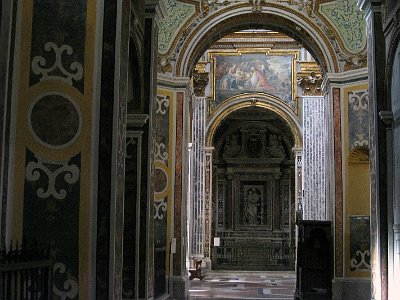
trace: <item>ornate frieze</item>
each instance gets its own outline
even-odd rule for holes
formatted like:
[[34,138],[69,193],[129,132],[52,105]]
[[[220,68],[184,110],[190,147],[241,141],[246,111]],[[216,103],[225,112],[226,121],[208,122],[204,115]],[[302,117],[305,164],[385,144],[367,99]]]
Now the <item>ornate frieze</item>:
[[228,161],[235,159],[257,158],[268,159],[287,159],[288,157],[285,143],[281,135],[275,133],[269,130],[261,123],[252,123],[250,124],[245,124],[238,128],[238,130],[230,134],[224,139],[221,154],[222,158]]

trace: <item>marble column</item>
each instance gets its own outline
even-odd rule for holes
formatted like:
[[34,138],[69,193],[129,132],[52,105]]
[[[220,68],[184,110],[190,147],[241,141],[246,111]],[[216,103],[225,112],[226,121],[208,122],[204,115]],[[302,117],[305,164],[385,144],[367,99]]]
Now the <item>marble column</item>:
[[191,213],[191,234],[190,257],[193,258],[203,259],[205,256],[205,174],[205,128],[206,122],[207,100],[205,96],[205,88],[208,83],[208,73],[203,73],[195,72],[193,76],[193,81],[194,95],[192,99],[193,103],[192,132],[192,153],[193,151],[192,178],[193,182],[192,186]]
[[387,166],[386,162],[387,156],[386,131],[386,126],[383,121],[379,117],[379,112],[387,110],[384,96],[385,94],[385,44],[383,31],[382,8],[382,0],[359,0],[358,5],[364,11],[367,25],[368,78],[369,83],[370,135],[370,154],[371,188],[370,192],[371,198],[371,275],[372,280],[371,285],[371,299],[382,300],[388,299],[388,253],[387,249],[388,245],[387,206]]
[[328,204],[326,200],[325,186],[326,168],[325,160],[326,146],[325,142],[326,136],[326,126],[324,125],[326,121],[325,114],[325,99],[321,96],[302,96],[303,110],[303,174],[302,178],[303,188],[303,220],[328,220],[327,209]]
[[212,216],[212,154],[214,147],[204,147],[205,155],[205,247],[204,251],[206,262],[207,268],[211,269],[211,238]]

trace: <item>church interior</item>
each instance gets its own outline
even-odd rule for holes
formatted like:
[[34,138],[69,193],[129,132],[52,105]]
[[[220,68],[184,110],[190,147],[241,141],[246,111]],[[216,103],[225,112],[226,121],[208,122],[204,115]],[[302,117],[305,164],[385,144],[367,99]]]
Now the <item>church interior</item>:
[[[32,243],[47,250],[49,259],[48,291],[49,299],[190,299],[190,286],[200,285],[191,277],[233,273],[238,277],[267,272],[261,280],[277,279],[295,290],[294,299],[373,300],[400,300],[400,2],[395,0],[78,0],[2,0],[0,7],[0,193],[0,278],[26,264],[25,245]],[[17,275],[9,282],[26,282],[19,295],[2,278],[0,299],[28,299],[28,292],[40,286],[32,283],[34,276]],[[23,258],[12,260],[6,253],[17,253]],[[276,274],[288,274],[279,279]]]

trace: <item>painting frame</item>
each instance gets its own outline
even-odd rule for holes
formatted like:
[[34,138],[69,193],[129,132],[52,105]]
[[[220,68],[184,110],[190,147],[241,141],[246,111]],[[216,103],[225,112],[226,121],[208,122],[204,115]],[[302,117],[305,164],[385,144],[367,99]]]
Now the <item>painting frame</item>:
[[[214,50],[208,51],[208,60],[210,63],[211,80],[210,81],[210,96],[212,107],[215,107],[232,97],[241,94],[251,94],[260,93],[272,95],[280,99],[287,104],[295,99],[297,95],[297,83],[296,79],[297,73],[297,66],[300,50],[272,50],[268,48],[255,48],[257,49]],[[278,75],[283,76],[285,80],[275,81],[280,83],[285,82],[285,93],[278,91],[278,87],[274,81],[266,82],[266,78],[277,77],[276,71],[268,67],[268,61],[279,60],[290,66],[290,74]],[[224,88],[229,88],[229,92],[217,91],[217,87],[221,87],[224,74],[223,71],[230,69],[229,68],[237,68],[235,73],[246,74],[242,77],[241,83],[236,83],[237,88],[229,86],[224,82]],[[257,80],[257,87],[252,77],[256,77],[256,72],[265,78],[257,76],[261,80]],[[234,64],[241,63],[238,69]],[[290,92],[286,91],[290,87]],[[253,75],[250,75],[250,70]]]

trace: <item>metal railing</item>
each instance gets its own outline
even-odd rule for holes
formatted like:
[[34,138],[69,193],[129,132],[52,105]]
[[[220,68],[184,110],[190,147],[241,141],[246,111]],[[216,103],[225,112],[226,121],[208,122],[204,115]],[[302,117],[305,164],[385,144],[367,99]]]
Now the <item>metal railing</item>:
[[257,241],[253,240],[237,239],[226,239],[221,239],[221,243],[219,247],[214,247],[212,260],[214,269],[234,269],[261,270],[269,271],[278,270],[294,270],[295,258],[295,248],[290,246],[287,242],[266,240]]
[[0,299],[15,300],[43,300],[52,299],[52,284],[53,264],[48,251],[39,251],[36,245],[28,249],[24,247],[19,247],[18,243],[13,250],[12,245],[8,251],[4,250],[0,251]]

